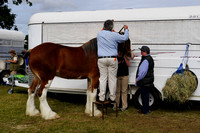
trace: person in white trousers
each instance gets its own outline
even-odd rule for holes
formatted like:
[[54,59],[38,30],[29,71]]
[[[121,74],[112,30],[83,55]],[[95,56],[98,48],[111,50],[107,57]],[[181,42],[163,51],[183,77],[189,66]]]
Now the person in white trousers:
[[124,25],[124,35],[119,34],[118,32],[114,32],[113,27],[114,27],[113,20],[107,20],[104,22],[104,26],[102,30],[98,32],[97,36],[98,54],[98,65],[100,73],[100,79],[99,77],[100,85],[99,100],[102,101],[103,101],[105,100],[105,96],[107,84],[108,81],[108,85],[110,94],[110,99],[111,101],[115,101],[116,95],[117,77],[118,63],[117,59],[118,53],[118,43],[121,43],[129,39],[128,25]]

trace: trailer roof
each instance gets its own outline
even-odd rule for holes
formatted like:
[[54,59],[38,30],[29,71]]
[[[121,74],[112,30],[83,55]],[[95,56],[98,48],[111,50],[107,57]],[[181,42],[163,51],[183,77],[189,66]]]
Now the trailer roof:
[[20,41],[24,40],[24,33],[20,31],[9,30],[1,29],[0,30],[0,39],[11,40]]
[[29,24],[35,24],[44,22],[45,23],[55,23],[60,22],[58,23],[67,22],[87,22],[104,21],[108,19],[113,19],[116,21],[127,21],[148,20],[161,20],[182,19],[200,19],[200,6],[188,6],[184,7],[179,7],[159,8],[151,8],[131,9],[111,10],[107,10],[87,11],[83,11],[63,12],[47,12],[34,14],[30,19]]

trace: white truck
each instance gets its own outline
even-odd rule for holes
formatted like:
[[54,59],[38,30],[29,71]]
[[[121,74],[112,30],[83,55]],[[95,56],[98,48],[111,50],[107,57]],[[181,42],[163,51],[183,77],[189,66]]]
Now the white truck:
[[[190,7],[182,7],[160,8],[138,9],[109,10],[89,11],[63,12],[51,12],[34,14],[30,19],[29,24],[29,50],[44,42],[53,42],[74,47],[79,46],[91,39],[96,37],[98,31],[102,29],[104,21],[108,19],[114,19],[114,30],[119,31],[125,23],[129,28],[131,47],[136,55],[129,68],[129,94],[134,94],[134,101],[136,105],[141,106],[140,93],[137,87],[134,86],[136,71],[141,58],[140,52],[139,48],[143,45],[149,46],[151,50],[151,54],[154,59],[155,63],[154,76],[155,74],[155,89],[150,91],[150,104],[151,108],[157,107],[159,103],[163,98],[162,91],[167,79],[176,71],[180,64],[184,55],[186,47],[186,43],[191,43],[189,49],[188,64],[191,71],[196,75],[198,82],[200,78],[200,6],[194,6]],[[49,91],[54,92],[67,93],[86,94],[87,84],[86,80],[71,80],[55,77],[50,87]],[[200,100],[200,84],[190,98],[190,100]],[[30,73],[30,85],[32,79]]]

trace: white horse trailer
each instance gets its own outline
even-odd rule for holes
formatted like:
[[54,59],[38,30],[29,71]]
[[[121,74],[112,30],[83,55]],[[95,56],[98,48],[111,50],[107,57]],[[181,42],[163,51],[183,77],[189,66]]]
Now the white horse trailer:
[[[135,100],[136,104],[141,105],[140,96],[137,87],[134,86],[136,71],[141,58],[138,48],[144,45],[149,46],[155,62],[155,90],[152,91],[150,95],[150,106],[155,107],[159,102],[160,98],[162,98],[162,90],[168,78],[176,71],[180,64],[185,53],[186,45],[188,42],[192,44],[189,48],[189,59],[188,63],[191,71],[197,76],[198,82],[200,78],[200,25],[200,6],[195,6],[191,7],[183,7],[161,8],[137,9],[112,10],[92,11],[62,12],[52,12],[35,14],[30,18],[29,25],[29,49],[31,49],[43,42],[53,42],[74,47],[79,46],[96,36],[98,31],[102,29],[104,21],[108,19],[114,19],[114,30],[119,31],[124,24],[128,25],[130,34],[131,46],[137,56],[131,61],[131,65],[129,69],[129,94],[135,94]],[[48,91],[66,93],[76,93],[81,94],[86,93],[87,85],[86,80],[69,80],[55,77]],[[190,100],[200,100],[200,84],[190,98]]]
[[24,33],[20,31],[9,30],[1,29],[0,30],[0,59],[4,59],[3,60],[10,58],[10,54],[8,52],[12,49],[14,49],[18,55],[19,54],[24,50]]
[[[1,78],[5,77],[5,76],[10,74],[9,65],[5,60],[10,59],[11,57],[10,53],[7,53],[12,49],[14,49],[15,50],[17,55],[21,57],[21,53],[24,49],[24,33],[20,31],[9,30],[1,29],[0,30],[0,80],[3,80]],[[23,58],[19,58],[20,64],[21,65],[23,65]],[[18,72],[19,73],[23,73],[24,75],[24,69],[23,71],[21,66],[20,69]],[[1,81],[0,82],[1,85]]]

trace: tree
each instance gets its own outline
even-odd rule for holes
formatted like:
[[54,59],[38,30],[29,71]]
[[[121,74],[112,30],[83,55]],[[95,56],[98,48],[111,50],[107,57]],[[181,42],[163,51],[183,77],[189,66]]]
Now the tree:
[[25,42],[24,45],[24,49],[26,49],[27,51],[28,47],[28,35],[26,35],[24,41]]
[[[0,0],[0,27],[3,29],[7,29],[9,30],[13,28],[13,26],[15,30],[18,30],[17,26],[13,24],[15,24],[15,22],[16,14],[12,14],[11,11],[11,10],[8,6],[8,0]],[[30,6],[32,6],[32,2],[31,2],[28,0],[12,0],[12,2],[13,4],[18,6],[19,5],[23,3],[21,2],[25,2]]]

